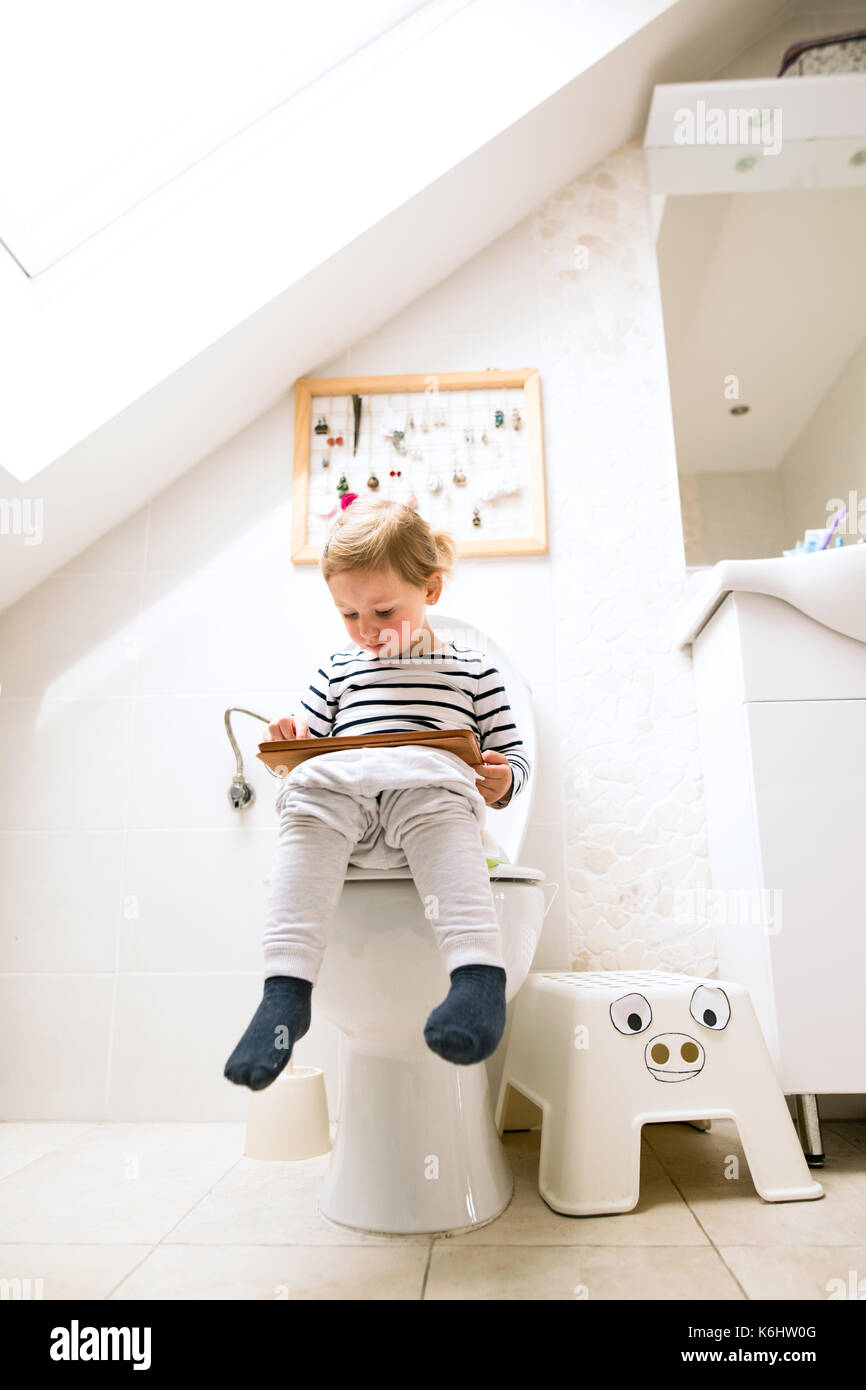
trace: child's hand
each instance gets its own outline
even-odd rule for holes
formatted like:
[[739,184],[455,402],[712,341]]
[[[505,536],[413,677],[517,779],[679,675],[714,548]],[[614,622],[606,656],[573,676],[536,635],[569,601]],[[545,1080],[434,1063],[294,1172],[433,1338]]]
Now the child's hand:
[[268,725],[268,732],[269,740],[274,741],[289,740],[297,738],[306,738],[310,737],[309,727],[301,717],[285,717],[274,723]]
[[483,762],[472,766],[477,775],[476,786],[487,804],[492,804],[507,796],[513,779],[513,772],[504,754],[494,750],[489,750],[482,753]]

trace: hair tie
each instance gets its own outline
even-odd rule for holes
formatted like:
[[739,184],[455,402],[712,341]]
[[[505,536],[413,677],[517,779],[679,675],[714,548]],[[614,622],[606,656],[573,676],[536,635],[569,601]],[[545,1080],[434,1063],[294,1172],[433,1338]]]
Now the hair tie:
[[[322,559],[327,555],[329,546],[337,528],[343,524],[343,519],[339,518],[332,529],[328,536],[322,552]],[[341,506],[344,511],[359,495],[348,491],[341,499]]]

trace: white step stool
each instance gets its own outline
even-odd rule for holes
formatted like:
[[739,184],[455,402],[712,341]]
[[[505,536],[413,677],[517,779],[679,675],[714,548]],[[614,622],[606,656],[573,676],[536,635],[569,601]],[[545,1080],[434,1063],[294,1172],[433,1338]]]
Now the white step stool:
[[509,1110],[520,1111],[512,1091],[521,1093],[543,1111],[538,1192],[553,1210],[573,1216],[630,1211],[639,1201],[641,1125],[648,1122],[705,1120],[724,1117],[735,1120],[756,1191],[768,1202],[816,1199],[825,1193],[811,1176],[748,992],[740,984],[661,971],[638,971],[530,973],[515,1002],[494,1118],[500,1137],[508,1126]]

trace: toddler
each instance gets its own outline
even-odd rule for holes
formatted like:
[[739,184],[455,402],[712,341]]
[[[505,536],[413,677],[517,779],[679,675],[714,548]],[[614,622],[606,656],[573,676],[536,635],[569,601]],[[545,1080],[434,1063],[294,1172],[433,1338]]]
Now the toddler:
[[425,746],[340,749],[305,760],[283,779],[275,802],[281,818],[264,935],[265,981],[262,1001],[224,1068],[225,1077],[257,1091],[279,1076],[311,1020],[311,993],[321,965],[327,929],[342,892],[347,865],[410,868],[422,901],[435,900],[437,909],[431,924],[451,981],[449,993],[427,1018],[423,1034],[430,1049],[453,1064],[472,1065],[491,1055],[504,1033],[506,972],[485,850],[485,806],[504,807],[525,787],[531,770],[500,676],[481,651],[441,640],[427,622],[425,606],[437,602],[457,551],[450,536],[432,530],[413,508],[383,498],[361,497],[346,508],[329,535],[321,560],[322,572],[352,642],[320,666],[294,714],[268,726],[271,740],[467,727],[476,733],[483,761],[473,768],[452,753]]

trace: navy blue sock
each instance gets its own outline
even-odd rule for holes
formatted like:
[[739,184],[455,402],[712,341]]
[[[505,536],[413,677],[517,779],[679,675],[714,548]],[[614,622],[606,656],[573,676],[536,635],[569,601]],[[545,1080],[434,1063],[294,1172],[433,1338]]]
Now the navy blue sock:
[[472,964],[456,968],[450,973],[451,987],[447,998],[431,1012],[424,1029],[424,1037],[431,1050],[450,1062],[461,1065],[469,1065],[482,1061],[494,1052],[503,1034],[506,1020],[506,1003],[505,996],[506,972],[503,968],[479,964]]
[[295,1042],[309,1030],[311,1019],[311,999],[312,981],[290,976],[271,976],[265,980],[262,1000],[248,1027],[225,1065],[224,1076],[237,1084],[247,1085],[253,1091],[262,1090],[274,1081],[289,1061]]

